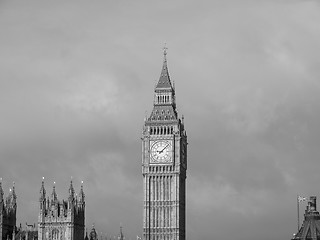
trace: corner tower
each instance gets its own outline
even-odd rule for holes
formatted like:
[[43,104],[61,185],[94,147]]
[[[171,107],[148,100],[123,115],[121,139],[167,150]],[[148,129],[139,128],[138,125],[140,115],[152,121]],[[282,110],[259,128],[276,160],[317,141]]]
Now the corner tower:
[[186,180],[187,158],[187,137],[183,121],[179,117],[176,109],[175,88],[170,79],[167,64],[167,48],[164,48],[164,59],[160,77],[158,82],[155,87],[154,94],[153,109],[151,115],[145,120],[143,129],[142,140],[142,167],[144,195],[143,224],[143,230],[144,240],[185,240],[186,224]]

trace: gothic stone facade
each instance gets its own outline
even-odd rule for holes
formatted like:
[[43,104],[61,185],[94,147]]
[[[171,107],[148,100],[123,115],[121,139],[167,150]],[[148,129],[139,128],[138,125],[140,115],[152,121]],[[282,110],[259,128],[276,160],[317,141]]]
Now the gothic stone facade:
[[166,49],[164,51],[164,60],[160,78],[155,88],[153,109],[149,118],[145,119],[143,130],[142,143],[142,166],[144,193],[143,228],[143,235],[145,240],[185,240],[186,213],[186,193],[187,145],[187,137],[183,120],[178,117],[175,100],[175,89],[171,82],[167,68]]
[[10,192],[6,199],[4,199],[4,192],[3,192],[1,180],[0,181],[0,235],[2,240],[12,239],[14,230],[16,225],[16,216],[17,204],[15,190],[14,184],[12,190],[10,188]]
[[75,196],[75,192],[71,181],[69,189],[69,196],[67,201],[59,201],[55,190],[55,186],[53,186],[53,190],[50,198],[46,196],[46,191],[44,185],[44,181],[42,181],[42,185],[40,191],[40,210],[38,218],[38,240],[83,240],[85,232],[85,196],[83,191],[83,187],[81,184],[81,189],[78,197]]

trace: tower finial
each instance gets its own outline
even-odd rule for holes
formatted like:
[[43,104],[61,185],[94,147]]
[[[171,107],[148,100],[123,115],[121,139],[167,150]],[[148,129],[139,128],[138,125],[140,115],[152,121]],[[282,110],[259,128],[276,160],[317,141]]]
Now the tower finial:
[[166,42],[165,41],[163,49],[164,53],[163,51],[164,55],[164,60],[166,61],[167,50],[168,50]]

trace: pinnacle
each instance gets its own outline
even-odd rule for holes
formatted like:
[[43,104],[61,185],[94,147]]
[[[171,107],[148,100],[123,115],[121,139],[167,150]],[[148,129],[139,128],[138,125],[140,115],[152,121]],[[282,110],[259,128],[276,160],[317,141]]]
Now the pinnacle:
[[160,77],[158,82],[156,86],[156,90],[157,89],[169,88],[172,89],[172,85],[171,83],[169,74],[167,64],[167,59],[166,57],[167,53],[167,49],[165,46],[164,51],[164,56],[163,65]]

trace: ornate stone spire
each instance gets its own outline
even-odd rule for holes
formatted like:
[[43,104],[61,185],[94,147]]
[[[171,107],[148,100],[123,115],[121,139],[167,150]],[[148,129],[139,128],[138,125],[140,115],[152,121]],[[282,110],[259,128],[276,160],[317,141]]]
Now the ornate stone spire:
[[75,193],[72,180],[72,176],[71,178],[69,190],[69,199],[68,197],[69,201],[73,201],[74,199],[74,195]]
[[41,202],[45,199],[46,195],[46,191],[44,185],[44,177],[42,177],[42,182],[40,190],[40,196],[39,201]]
[[3,202],[3,198],[4,194],[2,186],[2,178],[0,178],[0,203]]
[[56,185],[55,181],[53,185],[53,190],[51,196],[51,200],[52,202],[56,202],[57,200],[57,196],[55,188],[55,183]]
[[85,199],[85,195],[83,189],[83,181],[81,181],[81,186],[79,196],[80,203],[84,203]]
[[167,48],[165,45],[164,50],[164,59],[161,74],[158,83],[155,88],[154,93],[154,107],[152,112],[147,120],[147,121],[152,122],[157,121],[155,122],[162,121],[177,121],[178,117],[176,109],[175,96],[175,91],[171,83],[168,71],[167,62]]
[[156,89],[173,89],[170,79],[167,64],[167,49],[168,49],[165,44],[163,55],[164,53],[163,64],[159,80],[156,86]]
[[12,193],[12,203],[14,207],[16,205],[16,201],[17,197],[15,191],[15,182],[13,182]]

